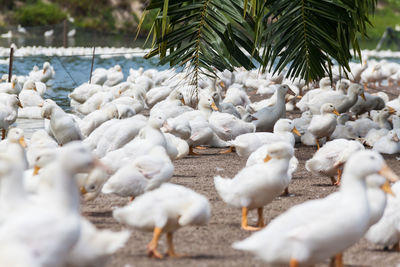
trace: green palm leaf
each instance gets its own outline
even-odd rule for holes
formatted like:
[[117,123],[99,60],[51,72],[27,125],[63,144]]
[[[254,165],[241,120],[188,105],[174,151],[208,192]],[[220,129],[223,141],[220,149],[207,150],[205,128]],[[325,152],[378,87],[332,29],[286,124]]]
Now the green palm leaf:
[[288,78],[302,77],[308,82],[322,78],[327,74],[332,75],[331,66],[335,60],[341,67],[344,74],[349,70],[349,61],[352,57],[350,53],[351,46],[361,57],[357,39],[359,35],[366,36],[366,27],[369,22],[368,16],[375,8],[378,0],[181,0],[152,0],[146,10],[155,10],[159,12],[152,28],[153,40],[153,46],[146,58],[159,55],[162,64],[168,63],[172,66],[179,65],[188,67],[192,83],[197,85],[200,75],[213,73],[217,70],[231,70],[235,67],[254,68],[257,60],[263,69],[278,72],[285,72]]

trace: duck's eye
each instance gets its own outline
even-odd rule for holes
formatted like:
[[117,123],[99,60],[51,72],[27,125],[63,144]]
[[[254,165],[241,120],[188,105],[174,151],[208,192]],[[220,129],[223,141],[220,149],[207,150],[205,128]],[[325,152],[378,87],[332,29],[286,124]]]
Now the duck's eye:
[[89,189],[92,190],[96,189],[95,188],[95,185],[90,185]]
[[371,161],[372,160],[375,160],[375,157],[374,156],[370,156]]

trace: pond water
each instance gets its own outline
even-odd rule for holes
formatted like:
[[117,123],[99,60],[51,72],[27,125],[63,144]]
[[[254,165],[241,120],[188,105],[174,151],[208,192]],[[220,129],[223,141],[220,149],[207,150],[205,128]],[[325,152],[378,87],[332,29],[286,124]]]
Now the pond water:
[[[42,68],[43,62],[49,61],[54,68],[56,74],[54,79],[48,82],[48,88],[46,92],[45,98],[51,98],[57,102],[65,111],[70,111],[68,95],[72,90],[81,84],[87,82],[90,76],[91,61],[91,57],[70,56],[66,57],[59,57],[54,56],[50,57],[44,56],[32,56],[28,57],[16,57],[14,61],[13,70],[13,74],[20,75],[28,75],[32,68],[36,65]],[[99,67],[108,68],[118,64],[122,67],[125,79],[128,77],[130,68],[137,69],[141,67],[145,69],[154,68],[161,69],[166,69],[168,66],[159,66],[157,58],[146,60],[142,57],[133,57],[128,59],[122,56],[107,58],[102,58],[99,56],[95,56],[94,69]],[[8,64],[0,64],[0,75],[8,73]]]

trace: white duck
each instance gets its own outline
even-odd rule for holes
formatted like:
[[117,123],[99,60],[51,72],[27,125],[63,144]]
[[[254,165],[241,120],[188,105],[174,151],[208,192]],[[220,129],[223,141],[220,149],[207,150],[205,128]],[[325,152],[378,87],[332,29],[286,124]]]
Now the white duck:
[[[118,120],[114,123],[108,124],[106,121],[104,124],[106,123],[104,131],[102,126],[99,127],[100,131],[97,132],[96,130],[93,132],[94,136],[90,135],[90,137],[95,145],[96,145],[94,153],[98,156],[101,157],[105,156],[108,152],[113,151],[123,146],[136,137],[140,131],[147,123],[147,119],[142,115],[137,115],[130,118],[122,120]],[[98,138],[95,137],[98,136]]]
[[63,145],[71,141],[78,140],[83,140],[78,124],[74,119],[74,118],[65,113],[61,108],[55,105],[51,104],[44,104],[42,111],[42,117],[50,120],[50,127],[51,131],[59,145]]
[[392,130],[387,133],[387,134],[376,141],[373,146],[373,150],[380,152],[382,154],[395,154],[400,152],[400,141],[397,130]]
[[321,114],[321,108],[323,104],[328,103],[332,103],[339,113],[343,113],[349,110],[357,101],[359,95],[364,100],[366,100],[364,93],[364,90],[362,86],[357,84],[352,84],[348,89],[347,95],[343,95],[342,93],[335,91],[331,91],[323,92],[319,94],[308,103],[308,107],[313,114]]
[[354,154],[346,164],[343,175],[343,182],[339,192],[334,193],[323,199],[311,200],[293,207],[275,219],[264,229],[244,240],[233,244],[233,248],[252,252],[265,261],[274,264],[288,264],[292,267],[303,265],[313,265],[333,256],[338,260],[338,264],[342,264],[342,252],[363,237],[369,226],[370,211],[368,202],[366,186],[366,176],[379,173],[391,181],[398,180],[397,176],[388,168],[383,159],[378,153],[371,151],[361,151]]
[[[280,195],[289,184],[291,177],[288,176],[289,162],[294,154],[294,150],[292,146],[284,142],[278,142],[268,146],[268,153],[265,157],[263,162],[246,167],[243,169],[232,179],[223,178],[219,176],[214,177],[214,183],[217,191],[221,198],[228,204],[242,209],[242,218],[241,227],[245,230],[257,230],[265,226],[263,215],[263,206],[271,202],[276,197]],[[257,208],[258,216],[258,220],[257,227],[249,226],[247,219],[248,211]]]
[[[74,179],[74,175],[79,172],[83,172],[95,164],[94,159],[89,151],[83,148],[80,143],[75,143],[64,147],[58,152],[57,159],[48,168],[48,175],[58,179],[53,179],[53,186],[52,190],[43,194],[38,202],[24,201],[27,202],[12,212],[0,229],[1,240],[13,240],[13,242],[25,244],[28,250],[34,253],[36,260],[43,266],[63,266],[69,252],[79,239],[80,229],[79,198],[77,187]],[[13,178],[21,180],[22,176]],[[12,163],[8,166],[12,169]],[[49,234],[53,238],[48,238]]]
[[105,86],[109,86],[110,87],[116,85],[121,82],[123,81],[124,77],[121,66],[119,65],[115,65],[114,67],[109,69],[107,72],[107,79],[104,83]]
[[382,217],[376,224],[372,225],[368,231],[365,236],[369,242],[389,248],[393,246],[393,249],[398,250],[400,239],[400,219],[399,208],[400,202],[399,198],[400,194],[400,183],[396,182],[391,188],[395,196],[388,195],[387,204]]
[[169,181],[173,175],[174,167],[164,148],[160,146],[155,146],[150,152],[144,155],[137,157],[131,162],[125,165],[107,180],[102,189],[102,193],[107,194],[115,194],[122,197],[130,197],[132,199],[148,191],[158,188],[161,184]]
[[318,149],[320,149],[319,140],[324,137],[329,138],[335,129],[337,124],[337,120],[336,116],[340,115],[335,108],[333,104],[329,103],[326,103],[321,106],[320,115],[314,115],[307,129],[315,138],[316,144]]
[[22,108],[22,106],[17,96],[13,95],[15,96],[9,97],[8,97],[5,104],[1,103],[0,104],[0,127],[2,130],[2,138],[3,140],[6,136],[6,132],[11,124],[12,124],[16,121],[18,113],[18,106]]
[[131,235],[130,231],[125,230],[118,232],[114,232],[107,229],[98,229],[89,221],[81,216],[81,232],[78,241],[68,255],[67,260],[68,266],[75,267],[84,267],[93,266],[100,267],[106,264],[107,257],[115,253],[119,249],[123,247]]
[[261,146],[265,144],[269,144],[280,141],[284,141],[294,146],[295,142],[295,139],[293,134],[300,135],[300,134],[294,126],[293,120],[285,119],[279,119],[275,124],[273,133],[263,132],[249,133],[240,135],[233,140],[229,142],[230,145],[235,147],[237,154],[242,157],[247,157]]
[[[311,159],[307,160],[305,166],[308,171],[318,175],[322,175],[329,176],[332,182],[332,184],[339,185],[343,168],[344,165],[347,161],[355,152],[360,151],[365,149],[363,145],[357,141],[352,140],[340,139],[336,139],[326,143],[323,147],[316,152]],[[336,181],[334,177],[336,174],[338,178]]]
[[2,83],[0,83],[0,93],[17,94],[21,91],[21,88],[18,83],[18,79],[17,76],[13,75],[10,82]]
[[205,197],[183,186],[166,183],[159,188],[144,194],[135,199],[130,205],[117,209],[113,211],[113,217],[120,222],[134,227],[144,231],[154,231],[153,240],[148,244],[147,249],[148,255],[157,258],[162,258],[162,256],[157,250],[159,239],[163,233],[167,234],[168,255],[172,257],[179,256],[174,252],[173,241],[173,232],[182,227],[190,225],[203,225],[207,223],[211,216],[211,211],[209,202]]
[[[254,124],[243,121],[239,119],[233,115],[228,113],[217,112],[213,112],[209,118],[209,123],[212,129],[216,134],[220,138],[225,141],[230,141],[234,139],[238,136],[243,134],[256,132],[255,131],[256,128]],[[232,152],[232,148],[228,152]]]
[[81,132],[85,137],[89,136],[91,132],[101,125],[103,123],[113,118],[117,118],[119,115],[117,107],[113,104],[111,103],[106,105],[101,109],[92,112],[83,118],[79,125]]
[[19,94],[19,99],[23,107],[42,107],[44,102],[44,100],[41,96],[37,91],[35,82],[33,80],[29,80],[24,84],[23,88]]

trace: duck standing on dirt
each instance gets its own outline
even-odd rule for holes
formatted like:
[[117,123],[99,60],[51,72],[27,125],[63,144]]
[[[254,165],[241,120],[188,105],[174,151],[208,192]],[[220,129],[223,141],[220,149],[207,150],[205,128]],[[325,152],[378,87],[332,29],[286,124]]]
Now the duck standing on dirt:
[[[269,203],[283,192],[290,182],[290,177],[288,173],[289,163],[294,154],[294,149],[290,144],[283,142],[278,142],[268,146],[268,153],[265,157],[263,162],[252,165],[243,169],[232,179],[228,179],[218,176],[214,177],[214,183],[217,191],[221,198],[228,204],[242,209],[242,216],[241,227],[245,230],[258,230],[265,226],[263,215],[263,206]],[[247,218],[248,211],[257,208],[258,214],[258,220],[257,227],[249,226]]]
[[285,118],[286,112],[285,101],[285,97],[287,93],[294,95],[296,94],[289,88],[289,86],[284,84],[279,87],[277,97],[276,104],[272,106],[263,108],[251,116],[253,116],[256,120],[252,122],[256,125],[256,131],[260,132],[264,131],[265,132],[271,132],[276,122],[281,118]]
[[336,266],[343,266],[342,252],[362,238],[369,227],[370,209],[368,201],[366,180],[369,175],[379,174],[391,181],[399,180],[397,175],[386,165],[382,156],[372,151],[361,151],[354,154],[345,165],[343,176],[343,182],[339,192],[334,193],[323,199],[311,200],[293,207],[273,220],[268,227],[244,240],[233,244],[233,248],[252,252],[266,262],[274,264],[288,264],[292,267],[313,265],[332,257],[336,260]]

